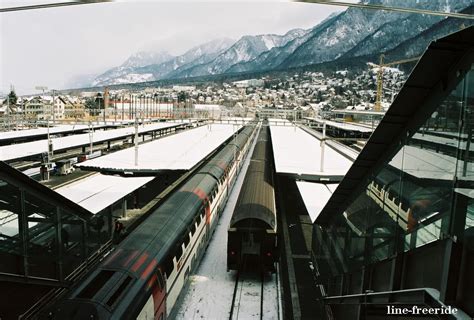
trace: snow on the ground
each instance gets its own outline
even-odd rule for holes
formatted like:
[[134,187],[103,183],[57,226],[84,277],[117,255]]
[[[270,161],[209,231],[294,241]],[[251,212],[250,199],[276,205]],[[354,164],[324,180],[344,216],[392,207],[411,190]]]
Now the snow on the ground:
[[[176,319],[228,319],[229,317],[235,282],[235,271],[227,271],[226,261],[227,257],[227,231],[234,208],[241,188],[256,139],[255,139],[229,198],[210,243],[196,272],[189,277],[190,282],[186,292],[182,292],[183,296],[180,300],[179,305],[176,305]],[[277,298],[275,280],[272,280],[273,286],[270,284],[265,284],[265,292],[271,297],[275,297],[272,304],[270,299],[264,306],[266,319],[278,319],[278,313]],[[275,275],[272,275],[272,279],[275,279]],[[239,319],[246,319],[244,316]]]
[[277,285],[277,273],[265,276],[264,282],[263,295],[264,296],[263,301],[263,319],[266,320],[266,319],[270,320],[279,319],[279,315],[280,315],[279,311],[280,306],[278,304],[278,298],[279,300]]
[[249,319],[247,320],[256,319],[256,320],[260,319],[261,286],[261,282],[260,275],[256,274],[242,274],[240,277],[244,279],[239,279],[239,286],[237,287],[236,294],[234,309],[232,320],[243,319]]

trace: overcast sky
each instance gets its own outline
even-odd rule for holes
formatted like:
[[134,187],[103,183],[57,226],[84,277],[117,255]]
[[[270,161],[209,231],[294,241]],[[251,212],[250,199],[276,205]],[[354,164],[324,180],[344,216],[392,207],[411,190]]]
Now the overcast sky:
[[[35,86],[46,86],[60,90],[73,76],[100,73],[125,61],[132,54],[143,49],[163,50],[175,55],[180,54],[192,47],[217,38],[228,37],[238,40],[242,35],[269,33],[283,34],[293,28],[310,28],[333,12],[342,10],[345,8],[321,5],[270,0],[256,1],[157,1],[120,1],[116,2],[34,10],[0,13],[0,92],[8,92],[10,84],[14,85],[17,92],[22,94],[35,92]],[[11,1],[1,0],[2,7],[7,7]],[[30,4],[36,1],[19,0]],[[42,4],[50,0],[41,0]]]

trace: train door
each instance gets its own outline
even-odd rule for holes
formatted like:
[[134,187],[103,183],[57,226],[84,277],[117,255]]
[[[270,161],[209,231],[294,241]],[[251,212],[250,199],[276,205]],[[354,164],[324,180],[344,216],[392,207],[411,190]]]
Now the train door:
[[230,270],[238,270],[241,262],[241,234],[237,232],[235,228],[231,228],[228,232],[228,242],[227,269]]
[[261,254],[262,262],[262,266],[265,271],[275,272],[275,262],[277,262],[279,258],[276,233],[273,231],[267,230],[267,231],[262,242],[262,249]]
[[243,269],[254,270],[255,268],[259,269],[262,264],[261,256],[262,244],[262,238],[259,232],[246,231],[242,235],[242,258],[241,256],[242,266]]
[[242,243],[242,255],[260,255],[260,250],[261,252],[260,246],[261,244],[257,236],[252,232],[245,232],[244,234],[243,232]]

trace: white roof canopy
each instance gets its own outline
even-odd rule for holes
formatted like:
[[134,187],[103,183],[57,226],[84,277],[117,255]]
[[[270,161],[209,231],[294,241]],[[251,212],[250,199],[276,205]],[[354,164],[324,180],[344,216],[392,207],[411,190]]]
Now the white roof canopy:
[[[0,147],[0,160],[4,161],[24,158],[30,156],[39,155],[47,152],[48,145],[46,139],[36,141],[3,146]],[[88,145],[90,141],[89,133],[81,134],[51,139],[53,146],[53,150],[63,150]],[[102,131],[93,131],[93,142],[98,143],[133,135],[135,131],[134,127],[127,127],[118,129]],[[140,125],[139,129],[139,133],[151,132],[156,130],[181,125],[176,123],[156,123],[158,124]]]
[[95,214],[106,208],[144,185],[154,179],[154,177],[123,177],[98,174],[95,174],[91,176],[57,189],[55,191],[72,201],[76,203]]
[[306,182],[298,181],[296,183],[306,208],[310,216],[312,223],[314,223],[316,219],[330,198],[333,192],[337,186],[337,184],[329,184],[329,185],[318,183]]
[[233,124],[211,124],[188,130],[140,145],[138,152],[138,165],[135,165],[135,149],[134,147],[123,150],[104,156],[77,164],[78,167],[91,170],[97,170],[129,172],[149,172],[163,170],[189,170],[213,151],[242,127],[241,125]]
[[334,176],[343,177],[352,164],[352,161],[336,151],[334,148],[327,144],[324,149],[324,159],[321,171],[321,141],[298,127],[270,126],[272,143],[273,148],[276,172],[282,174],[286,174],[297,175],[304,179],[313,180],[319,180],[322,178]]

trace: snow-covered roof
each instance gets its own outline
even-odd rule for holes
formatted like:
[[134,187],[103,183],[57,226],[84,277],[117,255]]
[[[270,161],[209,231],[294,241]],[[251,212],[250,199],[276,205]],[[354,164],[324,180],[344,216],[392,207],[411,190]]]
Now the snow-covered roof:
[[330,198],[335,189],[337,188],[338,184],[327,184],[308,182],[301,181],[297,181],[296,183],[301,196],[310,217],[312,222],[314,223],[316,219]]
[[129,194],[154,179],[154,177],[123,177],[99,174],[95,174],[86,178],[57,189],[55,191],[86,209],[95,214],[106,208]]
[[[18,214],[11,212],[7,210],[0,210],[0,235],[4,235],[9,237],[13,237],[17,235],[19,231],[18,226],[19,226],[18,219]],[[38,224],[29,220],[28,225],[30,228]],[[33,218],[41,218],[43,217],[37,214],[33,214],[28,217]]]
[[150,172],[162,170],[189,170],[223,143],[243,126],[236,124],[211,124],[189,130],[140,145],[138,153],[138,165],[135,167],[135,150],[133,147],[91,160],[83,162],[76,166],[91,170],[96,170],[120,172]]
[[[0,140],[8,140],[8,139],[32,137],[39,135],[43,135],[47,134],[48,128],[36,128],[34,129],[30,129],[11,131],[0,132]],[[88,125],[57,125],[59,126],[49,127],[49,131],[51,135],[55,134],[62,133],[77,131],[88,129]],[[94,129],[98,129],[106,126],[104,125],[94,125]]]
[[[39,155],[47,152],[48,145],[46,139],[36,141],[3,146],[0,147],[0,160],[4,161],[23,158],[36,155]],[[81,134],[57,138],[52,139],[53,150],[58,151],[86,145],[90,143],[89,133]],[[93,134],[93,142],[96,143],[104,142],[109,140],[118,139],[134,135],[135,131],[134,126],[125,128],[103,131],[95,131]],[[180,124],[172,123],[158,123],[142,126],[141,124],[139,128],[139,133],[149,132],[161,129],[177,126]]]
[[194,104],[195,109],[198,110],[219,110],[223,108],[222,106],[215,104]]
[[323,169],[321,172],[321,142],[313,136],[298,127],[282,126],[270,126],[276,173],[298,175],[306,179],[316,179],[334,176],[341,178],[345,174],[352,164],[352,161],[340,154],[327,143],[324,150],[324,158]]
[[[462,167],[463,160],[458,160],[454,157],[427,149],[422,149],[418,147],[406,145],[392,159],[389,164],[405,173],[420,179],[426,179],[447,180],[452,181],[456,175],[456,163],[460,167]],[[465,176],[458,175],[458,179],[474,181],[474,174],[472,170],[466,170],[467,175]]]
[[349,123],[344,123],[327,120],[325,120],[318,118],[314,118],[306,117],[305,119],[317,122],[321,124],[326,123],[326,125],[334,127],[339,129],[351,131],[358,131],[362,133],[368,133],[373,131],[372,129],[367,127]]

